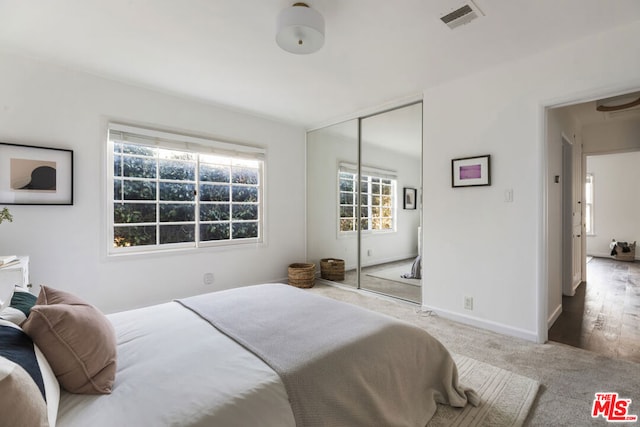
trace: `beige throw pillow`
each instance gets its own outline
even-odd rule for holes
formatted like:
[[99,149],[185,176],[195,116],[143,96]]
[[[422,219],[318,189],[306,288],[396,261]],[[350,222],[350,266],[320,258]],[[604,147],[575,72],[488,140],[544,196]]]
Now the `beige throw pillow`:
[[0,424],[8,426],[49,426],[47,415],[47,407],[44,399],[38,387],[31,377],[22,367],[11,361],[5,358],[0,356]]
[[22,325],[23,330],[33,339],[49,362],[61,386],[69,392],[83,394],[107,394],[111,393],[116,371],[116,342],[114,330],[110,322],[98,309],[72,294],[42,285],[36,304],[31,310],[29,317]]

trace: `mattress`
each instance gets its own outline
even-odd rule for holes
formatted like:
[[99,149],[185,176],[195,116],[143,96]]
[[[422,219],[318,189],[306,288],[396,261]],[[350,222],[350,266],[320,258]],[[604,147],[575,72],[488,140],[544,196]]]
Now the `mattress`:
[[435,413],[437,402],[459,407],[478,403],[477,393],[459,384],[457,367],[445,347],[423,330],[392,318],[282,284],[267,284],[231,289],[139,309],[109,315],[117,340],[117,369],[111,393],[99,395],[75,394],[61,391],[57,423],[58,427],[165,426],[263,426],[267,427],[354,426],[385,425],[423,427]]
[[60,401],[57,426],[61,427],[166,426],[276,426],[281,427],[296,426],[283,384],[276,373],[257,357],[214,328],[210,324],[176,302],[164,304],[108,315],[117,334],[118,352],[118,365],[113,392],[108,395],[78,395],[62,391]]

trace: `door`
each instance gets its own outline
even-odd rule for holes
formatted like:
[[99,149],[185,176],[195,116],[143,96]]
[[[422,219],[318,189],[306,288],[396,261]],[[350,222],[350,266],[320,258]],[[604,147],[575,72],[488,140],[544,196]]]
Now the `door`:
[[582,210],[581,199],[582,191],[580,174],[582,169],[576,159],[581,157],[581,153],[576,153],[576,148],[564,134],[562,138],[563,144],[563,184],[562,188],[563,212],[563,260],[562,264],[563,274],[563,295],[573,296],[577,287],[581,283],[582,273]]
[[421,262],[421,238],[422,200],[421,196],[422,176],[422,102],[411,104],[360,118],[360,248],[360,288],[417,303],[422,301]]

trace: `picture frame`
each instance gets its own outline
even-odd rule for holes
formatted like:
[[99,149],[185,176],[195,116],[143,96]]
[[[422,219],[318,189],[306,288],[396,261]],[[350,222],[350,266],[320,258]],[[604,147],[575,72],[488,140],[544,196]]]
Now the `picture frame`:
[[0,142],[0,205],[73,205],[73,150],[34,146]]
[[412,210],[416,209],[417,203],[416,204],[417,193],[417,189],[413,188],[405,187],[403,189],[403,209],[408,210]]
[[491,155],[483,155],[478,156],[452,159],[451,163],[452,175],[452,187],[491,186]]

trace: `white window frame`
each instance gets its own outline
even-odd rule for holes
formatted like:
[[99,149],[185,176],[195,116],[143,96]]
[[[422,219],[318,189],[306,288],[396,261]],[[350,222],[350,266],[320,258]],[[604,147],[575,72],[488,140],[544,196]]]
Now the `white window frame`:
[[595,231],[594,210],[595,202],[594,198],[595,194],[595,185],[594,174],[590,172],[587,172],[585,178],[585,231],[588,236],[595,236]]
[[[391,212],[392,227],[388,229],[370,229],[373,220],[372,213],[372,193],[368,190],[367,205],[369,208],[368,220],[369,228],[360,230],[364,234],[379,234],[393,233],[397,232],[397,176],[396,172],[376,168],[363,166],[361,168],[362,178],[367,178],[368,185],[370,188],[372,179],[391,180],[392,201]],[[337,215],[338,221],[337,228],[338,236],[347,236],[356,234],[357,230],[342,231],[340,223],[341,221],[341,194],[340,179],[340,173],[348,173],[354,176],[354,180],[356,185],[352,193],[355,202],[354,207],[357,214],[357,204],[360,201],[359,196],[361,193],[360,184],[362,180],[357,179],[357,166],[352,164],[344,163],[340,163],[338,168],[337,181],[337,187],[338,199],[337,203],[338,209]],[[358,226],[361,218],[354,217]]]
[[[177,250],[193,249],[262,243],[264,238],[265,191],[264,187],[266,150],[261,148],[218,141],[204,138],[116,123],[108,123],[107,150],[107,186],[106,190],[107,214],[107,255],[145,254]],[[258,236],[250,238],[200,241],[199,199],[195,198],[196,209],[194,221],[184,222],[195,226],[194,241],[175,243],[159,243],[157,235],[155,244],[126,247],[114,247],[114,234],[116,225],[114,219],[114,178],[114,141],[194,154],[196,158],[196,166],[195,187],[199,190],[199,178],[200,156],[216,156],[227,157],[239,161],[258,161],[258,179],[257,190],[258,194],[257,211]],[[160,198],[159,191],[156,189],[156,221],[144,225],[171,225],[171,223],[160,222],[159,214]],[[160,182],[160,178],[156,177],[153,181]],[[230,207],[233,202],[229,201]]]

